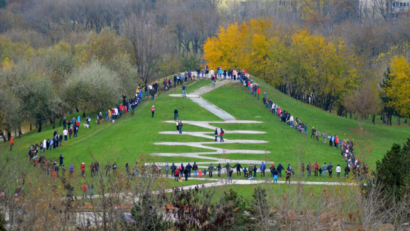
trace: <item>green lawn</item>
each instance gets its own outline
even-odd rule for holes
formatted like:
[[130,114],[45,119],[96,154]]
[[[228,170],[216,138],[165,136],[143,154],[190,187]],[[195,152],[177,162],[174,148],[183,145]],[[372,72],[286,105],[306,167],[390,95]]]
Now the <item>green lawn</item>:
[[[410,135],[410,130],[407,125],[399,126],[372,125],[365,122],[363,126],[367,134],[363,135],[357,132],[359,127],[357,121],[337,116],[291,98],[285,95],[262,81],[255,78],[256,82],[261,85],[261,92],[266,92],[274,102],[303,122],[308,124],[308,137],[283,123],[264,106],[261,98],[259,101],[247,91],[245,87],[238,83],[225,85],[208,93],[202,97],[241,120],[254,120],[263,121],[263,124],[241,125],[234,124],[223,127],[227,129],[251,129],[268,132],[261,135],[246,135],[250,139],[257,139],[269,141],[269,144],[254,144],[250,145],[240,144],[225,144],[225,148],[241,148],[270,151],[272,154],[256,155],[232,154],[225,155],[226,158],[268,160],[276,163],[280,162],[284,165],[290,164],[298,169],[300,163],[304,163],[317,161],[321,167],[324,162],[331,162],[335,166],[339,164],[344,167],[345,165],[338,150],[323,143],[322,139],[317,141],[309,137],[313,126],[322,132],[326,131],[330,135],[338,135],[341,140],[347,138],[354,141],[355,154],[363,161],[371,167],[375,167],[375,161],[380,160],[393,143],[403,143]],[[227,134],[226,139],[241,137],[245,137],[244,135],[231,137]]]
[[[318,128],[321,132],[325,131],[329,134],[337,134],[341,139],[345,138],[354,139],[356,154],[370,166],[374,166],[375,161],[380,159],[393,143],[403,143],[410,135],[410,130],[407,125],[390,127],[383,125],[364,124],[367,134],[362,136],[356,132],[358,125],[356,121],[336,116],[286,96],[262,81],[255,79],[262,86],[262,92],[267,92],[274,101],[285,110],[289,111],[309,125],[308,138],[280,121],[265,108],[261,101],[250,95],[245,87],[238,83],[225,85],[208,93],[202,97],[241,120],[261,120],[263,124],[250,124],[246,125],[234,124],[223,126],[227,130],[232,129],[265,131],[267,134],[249,135],[232,135],[226,134],[226,139],[253,139],[270,141],[266,144],[222,144],[224,148],[265,150],[272,152],[260,155],[237,154],[207,155],[215,157],[231,159],[264,160],[277,164],[281,162],[285,167],[289,164],[298,171],[300,163],[304,163],[317,161],[321,167],[324,162],[331,162],[335,167],[338,163],[344,168],[344,162],[341,157],[340,151],[310,138],[310,130],[312,126]],[[202,160],[188,157],[163,157],[149,156],[148,153],[165,152],[191,152],[198,151],[203,152],[208,150],[183,146],[165,146],[153,145],[157,142],[182,141],[210,141],[203,138],[180,135],[160,135],[159,131],[175,131],[175,124],[162,123],[166,120],[173,120],[173,109],[178,108],[181,120],[194,120],[221,121],[221,119],[194,103],[190,99],[168,97],[168,94],[180,93],[182,88],[178,87],[167,92],[162,93],[152,101],[148,98],[144,98],[143,102],[138,106],[134,116],[129,113],[125,115],[115,123],[104,123],[97,126],[93,121],[91,129],[84,129],[81,124],[78,138],[73,138],[57,149],[45,153],[46,157],[56,160],[60,154],[64,155],[66,168],[73,162],[78,172],[81,162],[85,162],[88,170],[91,161],[98,160],[103,167],[108,160],[111,164],[115,161],[122,170],[127,162],[132,165],[135,161],[144,162],[198,162]],[[22,158],[27,153],[29,145],[40,142],[43,138],[51,138],[54,129],[49,126],[44,128],[42,133],[31,132],[16,140],[15,150],[22,150]],[[187,89],[188,93],[203,86],[210,84],[210,80],[191,81]],[[204,129],[194,126],[184,125],[184,131],[203,131]],[[156,108],[155,118],[151,118],[150,107],[154,104]],[[320,177],[310,177],[303,180],[323,181]],[[211,147],[222,147],[221,144],[212,144]],[[54,130],[62,131],[62,125]],[[66,117],[77,117],[80,113]],[[371,149],[371,153],[366,155],[367,149]],[[95,114],[90,113],[91,118],[95,118]],[[8,144],[3,144],[3,149],[7,148]]]

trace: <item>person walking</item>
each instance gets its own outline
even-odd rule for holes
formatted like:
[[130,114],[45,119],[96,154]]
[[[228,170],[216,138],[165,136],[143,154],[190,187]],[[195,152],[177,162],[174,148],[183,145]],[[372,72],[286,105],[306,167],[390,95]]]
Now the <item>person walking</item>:
[[198,164],[197,166],[196,162],[194,162],[192,169],[194,173],[194,177],[197,177],[198,175]]
[[82,187],[83,195],[83,199],[86,199],[87,197],[86,193],[87,191],[87,187],[85,183],[84,183]]
[[81,176],[84,177],[85,175],[85,166],[84,161],[81,165]]
[[179,179],[180,170],[178,169],[176,169],[174,173],[174,177],[175,181],[178,181]]
[[259,86],[257,89],[258,101],[260,96],[261,91]]
[[213,173],[212,175],[214,169],[214,165],[213,167],[212,162],[208,168],[209,173],[209,177],[213,177]]
[[221,171],[222,167],[220,163],[219,163],[217,167],[218,175],[219,178],[221,175]]
[[276,169],[274,166],[273,162],[270,167],[271,177],[275,176],[273,174],[273,173]]
[[311,164],[309,161],[306,167],[308,174],[308,176],[311,176]]
[[339,164],[338,164],[336,168],[337,178],[340,179],[341,168]]
[[69,138],[70,140],[73,133],[73,130],[70,126],[68,130]]
[[67,142],[68,129],[67,131],[66,127],[63,131],[64,139],[65,142]]
[[262,164],[260,166],[261,173],[261,177],[265,177],[265,172],[266,166],[264,162],[262,162]]
[[166,177],[168,177],[170,168],[167,162],[165,166],[166,173]]
[[215,128],[215,134],[214,132],[215,138],[215,142],[217,142],[218,134],[217,128]]
[[314,127],[312,127],[311,139],[312,137],[315,138],[316,131]]
[[281,174],[282,170],[284,170],[283,165],[282,167],[281,163],[279,163],[277,169],[279,178],[280,177],[282,177],[282,172]]
[[329,173],[329,177],[332,178],[333,166],[330,161],[329,164],[327,167],[327,169]]
[[184,173],[185,177],[186,182],[188,180],[189,172],[188,168],[185,168],[185,169]]
[[155,108],[154,104],[153,106],[152,104],[151,110],[152,114],[152,118],[154,118]]
[[289,169],[287,170],[286,171],[286,184],[288,181],[290,185],[291,171],[290,169]]
[[182,89],[182,97],[186,97],[186,88],[185,84],[183,84]]
[[74,171],[74,167],[72,163],[69,168],[69,170],[70,178],[72,176]]
[[178,116],[178,112],[177,108],[175,108],[174,113],[174,121],[177,121]]
[[327,133],[325,132],[323,133],[322,134],[324,144],[326,144]]
[[277,183],[278,173],[278,172],[274,167],[273,174],[273,182],[276,183]]
[[221,127],[220,130],[220,142],[224,142],[223,135],[224,135],[224,131]]
[[95,175],[95,167],[93,162],[91,162],[90,167],[91,177],[94,177]]
[[191,177],[191,171],[192,167],[189,162],[188,165],[187,164],[186,168],[188,171],[188,177]]
[[183,125],[182,121],[179,121],[178,124],[179,133],[182,134],[182,129]]
[[12,136],[10,136],[9,143],[10,147],[10,151],[12,151],[12,148],[14,144],[14,140]]
[[90,198],[93,197],[94,193],[93,194],[94,186],[94,185],[92,181],[91,180],[90,187]]
[[66,117],[64,117],[62,122],[63,124],[63,128],[66,129],[67,123]]
[[241,171],[242,167],[239,162],[234,166],[232,167],[235,168],[236,168],[237,174],[237,176],[241,176]]
[[232,179],[233,169],[230,169],[228,175],[228,183],[233,183]]

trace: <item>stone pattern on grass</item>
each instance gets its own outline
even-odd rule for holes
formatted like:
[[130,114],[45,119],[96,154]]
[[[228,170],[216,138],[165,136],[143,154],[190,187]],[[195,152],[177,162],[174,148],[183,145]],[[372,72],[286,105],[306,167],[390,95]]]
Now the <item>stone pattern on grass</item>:
[[[179,157],[186,157],[211,160],[214,163],[224,163],[227,161],[233,162],[247,163],[251,162],[259,165],[262,161],[248,160],[234,160],[221,158],[202,156],[209,154],[216,154],[220,155],[229,154],[269,154],[271,151],[234,149],[227,149],[223,148],[224,144],[240,143],[241,144],[257,144],[268,143],[268,141],[258,140],[242,140],[226,139],[221,143],[218,135],[217,142],[213,141],[195,142],[162,142],[154,143],[154,145],[179,146],[186,146],[215,151],[180,153],[151,153],[151,155],[156,156]],[[215,128],[220,134],[220,127],[225,124],[257,124],[263,122],[248,120],[236,120],[236,118],[223,110],[208,102],[199,96],[228,83],[229,81],[217,82],[216,86],[209,85],[201,88],[189,94],[196,97],[187,97],[202,107],[203,107],[225,121],[183,121],[184,125],[190,125],[208,129],[207,131],[191,132],[182,132],[182,134],[177,131],[165,131],[159,132],[160,134],[169,135],[185,135],[215,140],[214,132]],[[264,134],[267,133],[263,131],[243,130],[225,130],[225,134]],[[215,144],[221,145],[221,147],[212,147],[208,145],[214,145]],[[182,97],[182,95],[173,95],[170,97]],[[163,121],[166,123],[175,123],[175,121]],[[210,124],[215,124],[220,125],[219,128]],[[202,164],[200,161],[198,164]]]

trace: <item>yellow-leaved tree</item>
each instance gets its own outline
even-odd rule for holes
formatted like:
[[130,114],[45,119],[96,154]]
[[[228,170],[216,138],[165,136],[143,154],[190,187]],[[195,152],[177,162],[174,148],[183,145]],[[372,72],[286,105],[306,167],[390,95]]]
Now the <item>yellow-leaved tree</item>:
[[360,64],[349,52],[343,42],[337,39],[327,39],[322,36],[312,34],[307,30],[289,29],[271,20],[254,19],[239,25],[235,24],[229,25],[227,29],[221,28],[216,37],[208,38],[204,46],[204,56],[211,68],[221,67],[225,69],[244,68],[251,74],[260,78],[279,89],[284,93],[307,102],[310,97],[313,104],[326,110],[336,109],[338,114],[343,114],[343,94],[349,90],[357,88],[359,78],[356,70]]
[[406,59],[402,56],[394,56],[390,64],[391,69],[390,76],[391,78],[387,80],[389,87],[386,88],[386,96],[392,99],[389,104],[395,108],[398,113],[402,116],[410,116],[410,66]]

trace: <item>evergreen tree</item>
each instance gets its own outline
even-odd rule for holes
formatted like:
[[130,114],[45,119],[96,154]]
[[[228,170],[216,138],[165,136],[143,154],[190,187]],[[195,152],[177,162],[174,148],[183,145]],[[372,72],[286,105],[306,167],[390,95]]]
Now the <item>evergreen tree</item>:
[[[381,161],[376,161],[376,172],[372,174],[375,176],[375,184],[381,186],[382,188],[383,195],[388,197],[389,201],[392,203],[400,201],[407,192],[407,186],[409,185],[410,161],[410,140],[409,138],[402,148],[397,144],[393,144],[393,145],[390,151],[388,151]],[[369,186],[362,186],[365,193],[369,191],[370,184]]]
[[391,86],[390,82],[392,78],[389,66],[384,74],[384,77],[382,82],[380,85],[380,86],[383,90],[383,91],[380,95],[383,105],[382,112],[386,118],[385,117],[384,121],[386,124],[387,125],[391,125],[391,119],[394,114],[395,114],[395,110],[393,106],[390,105],[390,104],[392,100],[391,98],[386,96],[386,89],[390,88]]
[[266,198],[266,189],[263,189],[263,188],[259,186],[254,189],[254,191],[252,195],[252,199],[249,204],[250,208],[249,207],[249,212],[256,222],[255,223],[251,229],[252,230],[259,230],[270,229],[275,230],[275,228],[271,224],[274,213],[272,212],[270,207]]
[[214,219],[209,222],[213,224],[212,227],[216,229],[219,227],[223,230],[230,230],[234,231],[249,230],[249,227],[254,223],[252,219],[245,215],[246,207],[246,203],[239,197],[237,192],[232,189],[231,188],[228,192],[224,191],[224,196],[220,200],[214,207],[214,213],[213,215]]

